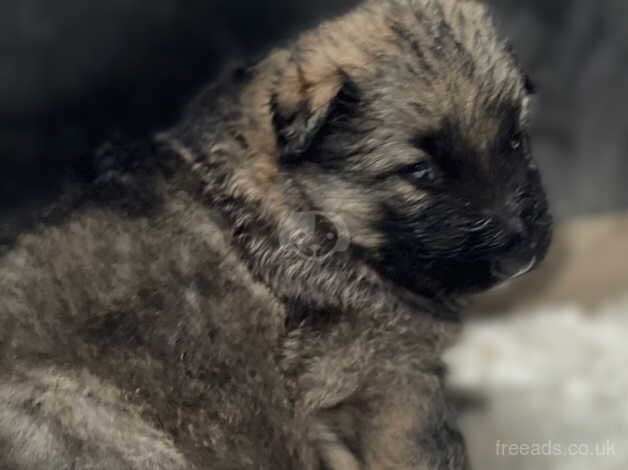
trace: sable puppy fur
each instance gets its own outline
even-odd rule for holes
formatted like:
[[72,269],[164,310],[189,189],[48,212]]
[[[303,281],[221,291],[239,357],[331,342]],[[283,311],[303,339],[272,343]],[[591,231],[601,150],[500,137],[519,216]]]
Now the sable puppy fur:
[[[463,443],[443,395],[441,353],[458,329],[454,306],[460,296],[481,290],[529,270],[544,257],[550,238],[550,220],[538,173],[531,159],[527,133],[529,86],[505,44],[498,40],[482,3],[462,0],[372,0],[341,18],[325,23],[251,67],[237,71],[199,96],[178,126],[156,138],[156,151],[121,149],[102,158],[103,173],[63,218],[22,236],[0,260],[0,467],[11,469],[352,469],[462,469],[467,467]],[[345,224],[352,243],[325,256],[306,256],[282,237],[303,212],[331,213]],[[310,243],[323,247],[333,219],[308,233]]]

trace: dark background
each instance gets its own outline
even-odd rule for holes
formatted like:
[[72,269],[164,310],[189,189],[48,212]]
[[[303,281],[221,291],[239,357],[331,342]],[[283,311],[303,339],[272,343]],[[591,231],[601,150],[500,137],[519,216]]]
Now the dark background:
[[55,196],[68,178],[90,178],[93,148],[114,135],[127,139],[139,138],[174,123],[184,104],[200,87],[223,69],[245,57],[254,57],[276,42],[288,37],[299,29],[315,24],[321,17],[342,11],[356,0],[128,0],[0,0],[0,242],[11,239],[36,211]]
[[[0,4],[0,238],[18,225],[21,218],[58,193],[61,182],[71,176],[89,179],[92,151],[99,143],[113,136],[135,139],[174,123],[184,103],[205,83],[230,64],[262,53],[267,47],[328,15],[345,9],[356,0],[109,0],[105,2],[78,0],[3,0]],[[628,80],[628,3],[620,0],[492,0],[500,29],[511,39],[539,89],[535,133],[536,153],[544,172],[555,211],[559,218],[628,208],[628,160],[624,154],[628,146]]]
[[628,2],[621,0],[492,0],[498,14],[498,24],[515,45],[522,61],[529,70],[540,91],[537,101],[535,146],[554,206],[554,211],[559,217],[619,210],[628,207]]

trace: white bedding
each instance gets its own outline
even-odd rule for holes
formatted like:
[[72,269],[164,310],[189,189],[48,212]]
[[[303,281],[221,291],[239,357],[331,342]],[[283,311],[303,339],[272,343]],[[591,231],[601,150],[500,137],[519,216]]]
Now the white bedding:
[[628,470],[628,296],[591,309],[567,304],[548,305],[508,315],[472,320],[465,329],[460,343],[446,355],[451,371],[451,383],[454,388],[479,396],[484,403],[465,412],[460,420],[467,439],[475,470]]

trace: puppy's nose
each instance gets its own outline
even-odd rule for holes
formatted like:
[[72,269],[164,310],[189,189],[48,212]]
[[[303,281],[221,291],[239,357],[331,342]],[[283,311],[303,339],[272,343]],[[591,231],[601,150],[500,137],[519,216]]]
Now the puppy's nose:
[[526,228],[522,215],[522,208],[515,198],[509,198],[502,203],[496,213],[497,216],[502,223],[505,230],[512,235],[520,235],[524,233]]
[[510,233],[514,235],[519,235],[523,234],[525,230],[525,226],[521,216],[517,215],[513,215],[505,218],[504,221],[504,225],[508,231]]

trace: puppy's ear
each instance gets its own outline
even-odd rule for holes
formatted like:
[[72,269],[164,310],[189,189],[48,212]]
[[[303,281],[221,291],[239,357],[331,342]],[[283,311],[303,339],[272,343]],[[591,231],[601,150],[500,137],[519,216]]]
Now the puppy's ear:
[[328,124],[336,123],[341,119],[349,114],[357,103],[357,87],[345,73],[336,72],[315,83],[306,83],[303,77],[299,74],[295,80],[284,80],[277,92],[273,95],[271,105],[273,116],[273,124],[275,132],[280,163],[286,163],[295,162],[303,158],[312,145]]

